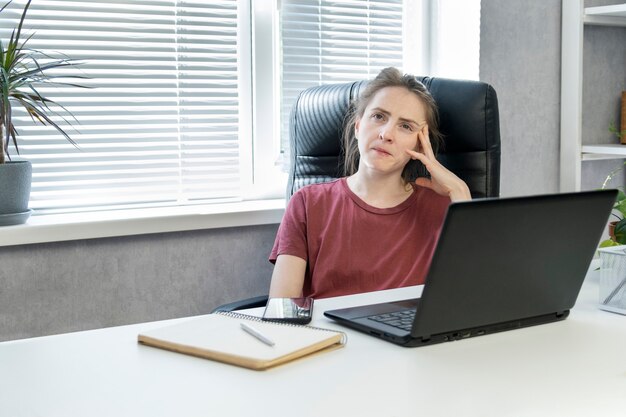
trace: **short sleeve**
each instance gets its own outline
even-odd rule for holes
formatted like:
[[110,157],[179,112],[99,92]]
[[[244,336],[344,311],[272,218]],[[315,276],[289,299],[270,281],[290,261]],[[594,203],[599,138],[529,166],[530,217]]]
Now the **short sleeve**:
[[277,234],[273,248],[270,254],[269,261],[274,263],[279,255],[290,255],[299,257],[308,261],[307,231],[306,206],[306,197],[301,189],[291,197],[280,225]]

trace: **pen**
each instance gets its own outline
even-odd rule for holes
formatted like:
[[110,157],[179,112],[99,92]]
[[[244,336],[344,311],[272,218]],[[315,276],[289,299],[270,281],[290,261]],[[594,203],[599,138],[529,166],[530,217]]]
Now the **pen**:
[[269,346],[274,346],[275,344],[273,341],[262,334],[259,331],[244,323],[240,323],[243,330],[256,338],[262,342]]

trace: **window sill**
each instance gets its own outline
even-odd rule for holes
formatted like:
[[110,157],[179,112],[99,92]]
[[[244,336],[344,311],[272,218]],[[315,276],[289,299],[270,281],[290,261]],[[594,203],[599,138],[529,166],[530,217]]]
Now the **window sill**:
[[169,232],[280,223],[285,207],[285,199],[271,199],[209,205],[142,209],[32,216],[26,224],[0,227],[0,246],[6,246],[96,238]]

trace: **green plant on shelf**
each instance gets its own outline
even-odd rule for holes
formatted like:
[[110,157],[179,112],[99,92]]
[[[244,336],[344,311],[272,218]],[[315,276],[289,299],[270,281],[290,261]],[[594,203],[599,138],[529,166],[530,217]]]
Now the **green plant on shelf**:
[[608,130],[617,137],[620,141],[620,142],[624,139],[626,139],[626,129],[619,131],[616,126],[614,122],[611,122]]

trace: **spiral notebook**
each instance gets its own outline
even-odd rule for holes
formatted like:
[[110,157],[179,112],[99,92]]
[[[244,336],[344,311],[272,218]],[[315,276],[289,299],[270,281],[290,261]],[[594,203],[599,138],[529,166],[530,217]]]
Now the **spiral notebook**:
[[[176,352],[213,360],[256,370],[263,370],[323,350],[341,347],[346,344],[346,336],[343,332],[315,327],[262,321],[260,318],[233,312],[218,312],[165,327],[145,331],[138,334],[138,342],[147,345]],[[272,341],[275,345],[269,346],[242,329],[241,323],[247,324]]]

